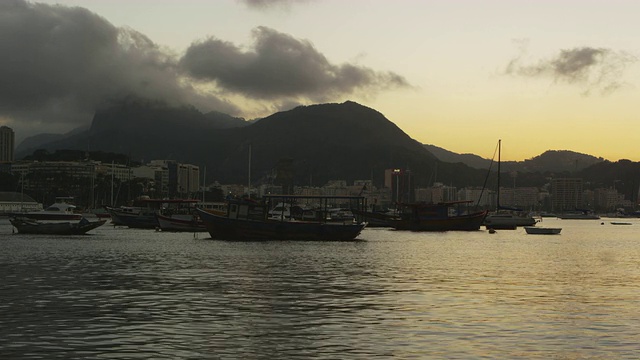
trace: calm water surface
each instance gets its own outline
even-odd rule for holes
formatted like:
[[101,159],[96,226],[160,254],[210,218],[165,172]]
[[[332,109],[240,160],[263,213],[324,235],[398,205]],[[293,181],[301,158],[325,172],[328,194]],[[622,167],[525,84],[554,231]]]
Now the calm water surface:
[[526,235],[525,231],[417,233],[367,228],[355,242],[233,242],[210,240],[206,234],[177,234],[103,226],[85,237],[53,237],[13,234],[8,220],[0,220],[0,359],[20,359],[197,359],[294,359],[444,358],[613,359],[640,358],[640,221],[632,218],[630,226],[611,225],[612,218],[593,221],[545,219],[541,225],[563,227],[561,236]]

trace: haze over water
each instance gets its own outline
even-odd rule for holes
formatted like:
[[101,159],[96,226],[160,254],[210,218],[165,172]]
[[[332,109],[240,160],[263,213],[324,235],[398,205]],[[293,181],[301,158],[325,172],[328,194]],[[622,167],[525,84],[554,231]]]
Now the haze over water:
[[13,234],[8,221],[0,219],[0,359],[176,358],[287,358],[366,359],[374,357],[417,358],[518,358],[535,359],[564,358],[637,358],[640,347],[640,246],[638,239],[640,220],[632,219],[632,226],[613,226],[608,219],[585,221],[545,219],[541,225],[563,227],[561,236],[526,235],[524,231],[420,233],[367,228],[355,242],[231,242],[211,240],[206,234],[176,234],[104,226],[83,237],[54,237]]

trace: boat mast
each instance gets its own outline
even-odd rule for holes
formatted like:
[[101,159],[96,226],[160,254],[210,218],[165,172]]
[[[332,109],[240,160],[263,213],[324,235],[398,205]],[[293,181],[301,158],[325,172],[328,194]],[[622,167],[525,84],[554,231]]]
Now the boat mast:
[[250,142],[249,145],[249,150],[248,169],[248,197],[250,200],[251,196],[251,164],[252,146]]
[[496,201],[497,206],[496,210],[497,212],[500,208],[500,178],[501,166],[500,168],[501,160],[501,139],[499,139],[498,148],[498,162],[497,173],[498,171],[497,178],[497,203]]
[[113,207],[114,205],[114,177],[115,169],[114,160],[112,160],[111,177],[111,197],[110,206]]
[[202,201],[205,202],[206,195],[206,166],[204,166],[203,181]]

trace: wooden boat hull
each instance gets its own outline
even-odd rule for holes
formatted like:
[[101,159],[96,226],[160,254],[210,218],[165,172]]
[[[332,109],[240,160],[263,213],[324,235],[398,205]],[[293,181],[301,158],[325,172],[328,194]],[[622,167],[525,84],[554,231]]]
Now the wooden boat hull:
[[354,210],[351,210],[354,215],[359,216],[362,220],[367,222],[367,227],[392,227],[391,221],[399,219],[398,216],[375,212]]
[[105,220],[91,221],[85,220],[81,220],[77,222],[40,222],[22,218],[13,218],[9,220],[13,226],[18,230],[18,233],[27,234],[65,235],[81,235],[102,225],[107,221]]
[[236,219],[222,216],[197,209],[198,215],[202,220],[212,239],[237,240],[298,240],[321,241],[347,241],[355,239],[365,227],[365,223],[344,224],[296,221]]
[[160,227],[153,212],[129,213],[123,212],[116,208],[106,207],[107,210],[111,216],[112,224],[120,226],[126,226],[131,228],[152,229]]
[[194,216],[188,215],[179,215],[167,216],[156,214],[156,219],[159,225],[160,230],[164,231],[173,232],[206,232],[207,230],[203,222],[198,218]]
[[518,227],[532,226],[536,224],[536,220],[532,217],[527,217],[507,215],[488,215],[484,220],[484,224],[486,228],[500,229],[505,230],[510,229],[512,230]]
[[388,220],[391,226],[398,230],[423,231],[474,231],[479,230],[487,213],[485,210],[481,212],[464,215],[445,217],[440,218],[406,219]]

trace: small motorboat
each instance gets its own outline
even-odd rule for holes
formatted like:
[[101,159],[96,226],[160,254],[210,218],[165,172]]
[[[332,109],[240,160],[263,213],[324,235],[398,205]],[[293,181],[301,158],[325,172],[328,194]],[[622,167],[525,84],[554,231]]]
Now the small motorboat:
[[22,234],[35,234],[58,235],[81,235],[102,225],[107,221],[103,219],[95,221],[90,221],[84,217],[77,221],[69,221],[45,222],[33,219],[22,217],[12,217],[10,220],[11,224]]
[[549,235],[560,234],[562,228],[537,227],[533,226],[527,226],[525,227],[524,227],[527,234],[538,234]]

